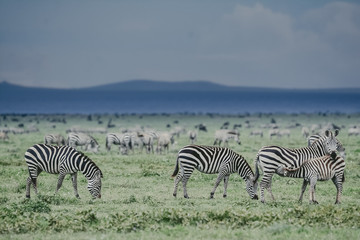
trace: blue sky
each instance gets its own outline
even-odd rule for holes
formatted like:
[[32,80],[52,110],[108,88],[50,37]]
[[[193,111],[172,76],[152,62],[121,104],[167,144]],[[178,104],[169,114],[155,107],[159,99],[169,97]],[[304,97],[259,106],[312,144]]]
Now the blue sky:
[[267,1],[237,1],[233,0],[221,1],[210,0],[206,1],[139,0],[75,1],[36,1],[0,0],[0,80],[22,85],[62,88],[83,87],[136,79],[147,79],[165,81],[206,80],[227,85],[240,86],[294,88],[319,88],[360,87],[360,1],[335,1],[317,0],[287,1],[283,0]]

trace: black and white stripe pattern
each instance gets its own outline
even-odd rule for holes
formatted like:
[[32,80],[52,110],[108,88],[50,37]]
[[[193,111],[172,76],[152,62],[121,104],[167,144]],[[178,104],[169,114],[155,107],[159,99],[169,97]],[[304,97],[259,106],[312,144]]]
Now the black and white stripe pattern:
[[87,134],[81,133],[70,132],[68,135],[67,144],[68,146],[76,148],[78,146],[84,146],[84,147],[86,151],[98,152],[99,146],[99,145],[95,139],[91,136]]
[[[315,141],[322,140],[323,140],[327,137],[325,135],[317,134],[309,136],[307,140],[308,140],[308,146],[312,145]],[[338,146],[337,150],[342,158],[346,159],[346,154],[345,149],[342,144],[338,139]],[[335,135],[337,131],[338,133],[338,130],[336,130],[335,133]]]
[[342,192],[342,185],[344,181],[344,176],[345,162],[342,157],[337,157],[334,159],[328,155],[323,157],[312,159],[306,162],[299,167],[294,169],[288,168],[284,166],[281,166],[277,169],[277,173],[282,176],[294,178],[302,178],[304,179],[300,197],[299,200],[301,203],[303,196],[304,192],[308,184],[310,184],[310,203],[318,203],[315,199],[315,187],[317,181],[325,181],[331,179],[336,186],[337,192],[335,204],[339,204]]
[[72,181],[76,198],[79,197],[77,189],[77,172],[81,171],[88,180],[88,188],[93,198],[101,198],[101,184],[102,172],[92,160],[83,154],[68,146],[54,146],[42,144],[37,144],[28,149],[25,154],[25,160],[28,166],[29,176],[27,180],[26,197],[30,199],[30,185],[34,185],[35,192],[37,195],[37,176],[43,171],[53,174],[59,174],[58,182],[56,190],[57,193],[62,184],[64,178],[66,174],[70,174],[72,177]]
[[260,191],[261,201],[265,203],[264,190],[266,187],[274,201],[274,197],[271,188],[272,177],[278,167],[282,165],[286,167],[291,167],[296,168],[303,164],[304,162],[314,158],[322,157],[328,154],[335,158],[336,156],[336,152],[339,147],[339,142],[336,138],[338,131],[336,131],[334,135],[331,131],[325,131],[325,138],[321,138],[308,147],[300,148],[296,149],[292,149],[276,146],[270,146],[264,147],[260,149],[257,155],[255,167],[256,167],[256,179],[260,176],[259,168],[263,170],[263,175],[262,179],[260,183]]
[[65,145],[65,139],[62,135],[58,134],[49,134],[45,135],[44,139],[44,143],[47,144],[55,144],[59,146],[61,145]]
[[111,150],[111,146],[112,144],[117,145],[119,145],[120,151],[123,154],[128,154],[128,151],[132,149],[132,137],[131,133],[125,133],[121,134],[115,133],[108,133],[106,137],[106,148],[109,152]]
[[182,179],[184,193],[184,197],[188,198],[186,186],[188,180],[195,168],[196,169],[203,173],[214,174],[218,173],[218,176],[210,196],[212,198],[219,183],[224,179],[224,192],[223,197],[227,197],[227,186],[230,174],[237,172],[246,182],[246,190],[252,199],[258,199],[256,192],[256,185],[253,172],[246,160],[240,155],[228,148],[211,146],[188,145],[179,151],[174,172],[172,177],[178,176],[175,179],[175,185],[173,194],[176,198],[178,184]]

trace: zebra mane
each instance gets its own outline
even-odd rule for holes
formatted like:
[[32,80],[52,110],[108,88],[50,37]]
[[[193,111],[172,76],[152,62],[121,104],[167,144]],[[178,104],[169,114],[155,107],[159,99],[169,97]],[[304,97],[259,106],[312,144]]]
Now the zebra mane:
[[82,152],[80,151],[76,151],[78,155],[79,153],[80,157],[79,155],[80,159],[82,159],[86,162],[89,162],[92,166],[96,168],[96,170],[99,170],[100,172],[101,177],[103,177],[103,175],[101,169],[97,166],[95,162]]

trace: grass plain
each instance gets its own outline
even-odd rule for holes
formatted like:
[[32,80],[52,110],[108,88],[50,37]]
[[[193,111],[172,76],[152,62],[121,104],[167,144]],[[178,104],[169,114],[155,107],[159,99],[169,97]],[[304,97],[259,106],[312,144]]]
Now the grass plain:
[[[21,126],[24,130],[32,126],[40,131],[21,134],[9,134],[9,140],[0,140],[0,239],[178,239],[340,239],[360,239],[360,190],[359,186],[360,172],[360,136],[348,136],[348,128],[353,125],[360,125],[360,114],[314,114],[267,114],[223,115],[206,114],[90,115],[0,115],[0,128],[5,129]],[[338,137],[346,148],[346,175],[341,205],[334,205],[336,192],[335,187],[331,181],[318,182],[316,190],[318,205],[309,205],[308,200],[308,191],[306,191],[303,203],[298,203],[302,179],[282,178],[274,175],[273,182],[274,203],[266,193],[266,204],[250,199],[245,189],[245,182],[236,173],[230,176],[227,199],[222,197],[223,185],[219,185],[214,199],[208,199],[217,175],[206,175],[195,171],[188,182],[189,199],[182,198],[182,188],[180,184],[177,198],[172,197],[174,179],[170,177],[174,169],[178,150],[190,142],[186,133],[177,138],[168,153],[158,154],[141,153],[136,150],[128,155],[121,155],[115,146],[109,153],[105,149],[105,133],[91,133],[100,144],[100,152],[96,154],[85,152],[101,169],[104,175],[101,199],[92,200],[86,188],[87,182],[82,174],[78,173],[78,188],[81,199],[76,199],[73,192],[70,176],[66,177],[58,194],[54,195],[58,176],[42,172],[38,179],[38,197],[31,188],[31,200],[25,198],[26,179],[29,174],[24,159],[24,152],[32,145],[43,142],[44,135],[51,133],[59,133],[66,137],[66,130],[74,126],[87,129],[106,128],[109,119],[115,127],[106,130],[110,132],[118,132],[123,129],[141,126],[167,132],[178,125],[190,130],[201,123],[207,126],[207,132],[199,131],[196,144],[212,145],[214,141],[214,132],[222,126],[224,122],[229,122],[230,129],[235,124],[241,124],[240,133],[241,146],[231,141],[229,147],[244,156],[254,171],[254,161],[257,152],[262,146],[277,145],[295,148],[307,146],[306,138],[301,135],[302,126],[309,127],[314,124],[332,123],[342,128]],[[274,121],[282,129],[291,129],[290,137],[274,138],[270,139],[267,128],[261,127]],[[250,136],[250,132],[255,129],[262,129],[265,136]],[[244,127],[249,123],[251,128]]]

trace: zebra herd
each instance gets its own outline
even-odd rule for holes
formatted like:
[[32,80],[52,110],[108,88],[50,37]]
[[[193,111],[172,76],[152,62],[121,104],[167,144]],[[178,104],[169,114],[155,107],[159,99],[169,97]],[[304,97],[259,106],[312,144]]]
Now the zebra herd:
[[[195,168],[201,172],[211,174],[218,174],[215,185],[209,196],[212,198],[219,183],[224,179],[224,197],[227,197],[226,190],[230,174],[237,172],[246,182],[246,190],[252,199],[258,199],[257,192],[258,180],[260,176],[260,169],[263,175],[260,184],[260,198],[261,202],[265,202],[264,190],[267,189],[271,196],[272,200],[275,200],[271,187],[272,177],[276,173],[284,177],[299,177],[304,179],[300,201],[309,181],[311,186],[310,192],[311,196],[310,203],[317,203],[314,197],[314,189],[317,180],[327,180],[332,179],[337,189],[336,204],[340,203],[340,198],[342,191],[342,184],[344,180],[345,158],[345,149],[341,143],[336,137],[340,131],[333,132],[326,130],[323,136],[316,135],[311,137],[311,144],[307,147],[293,149],[276,146],[269,146],[263,147],[258,151],[255,162],[255,175],[249,165],[243,157],[228,148],[191,145],[185,147],[180,150],[178,154],[174,172],[172,177],[176,177],[175,179],[173,196],[177,196],[177,190],[178,184],[182,179],[184,197],[188,198],[186,184]],[[337,151],[341,156],[337,157]]]
[[[210,194],[210,198],[214,197],[215,192],[222,179],[224,183],[224,190],[223,197],[227,197],[227,187],[230,175],[237,172],[244,180],[246,184],[246,190],[252,199],[258,199],[257,191],[258,181],[260,188],[260,201],[265,203],[265,189],[270,193],[271,199],[275,200],[271,188],[272,178],[275,173],[283,177],[304,178],[300,200],[301,201],[306,187],[310,182],[310,203],[317,203],[314,196],[315,185],[317,180],[332,180],[337,189],[336,203],[340,203],[340,199],[344,180],[345,158],[345,149],[337,138],[339,131],[326,130],[324,135],[314,135],[309,138],[307,147],[292,149],[279,146],[270,146],[262,147],[258,152],[255,159],[255,173],[245,158],[227,147],[196,145],[192,144],[184,147],[178,152],[175,169],[172,175],[175,179],[173,196],[177,197],[178,185],[182,181],[184,198],[188,198],[187,183],[191,175],[195,169],[203,173],[212,174],[218,174],[214,187]],[[29,174],[26,187],[26,197],[30,198],[30,188],[32,184],[37,194],[37,177],[43,171],[54,174],[59,174],[56,192],[60,189],[66,173],[71,175],[75,196],[79,197],[77,190],[77,172],[81,171],[88,180],[88,189],[93,198],[101,198],[101,179],[103,175],[100,169],[91,159],[74,148],[78,146],[85,146],[85,149],[92,149],[96,152],[99,146],[95,139],[85,134],[74,133],[68,135],[67,145],[59,146],[49,145],[62,143],[66,141],[57,135],[45,136],[45,144],[37,144],[27,150],[25,154],[25,159],[28,166]],[[133,148],[132,134],[107,134],[106,141],[106,147],[109,151],[112,144],[119,145],[123,152]],[[150,133],[136,135],[147,151],[154,151],[150,144],[154,137],[158,137],[158,142],[162,142],[162,146],[169,146],[172,140],[169,134],[155,136]],[[217,140],[227,142],[222,137],[228,134],[240,144],[237,131],[227,132],[219,131],[218,136],[213,145],[217,144]]]

